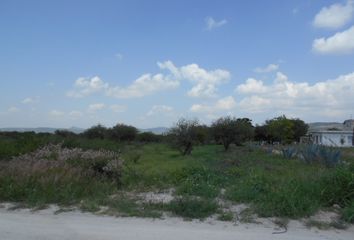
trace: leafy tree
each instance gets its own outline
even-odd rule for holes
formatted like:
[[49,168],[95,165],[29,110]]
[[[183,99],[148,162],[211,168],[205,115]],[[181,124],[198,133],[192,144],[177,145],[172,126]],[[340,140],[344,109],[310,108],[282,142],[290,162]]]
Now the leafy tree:
[[214,137],[216,141],[222,143],[226,152],[231,144],[234,143],[237,145],[240,145],[247,140],[251,139],[253,135],[253,127],[250,119],[246,118],[240,118],[238,119],[229,116],[225,117],[222,117],[213,122],[212,126],[212,130]]
[[107,128],[100,124],[93,126],[92,127],[88,129],[83,132],[83,136],[88,138],[91,139],[97,138],[102,139],[104,139],[106,137],[107,133]]
[[114,128],[109,129],[109,135],[111,139],[118,141],[133,141],[136,139],[138,131],[135,127],[123,124],[118,124],[113,127]]
[[299,140],[301,136],[305,135],[308,129],[308,125],[303,122],[302,120],[298,119],[289,119],[284,115],[271,119],[272,120],[267,120],[265,125],[267,130],[268,137],[272,142],[274,141],[278,141],[282,143],[283,144],[288,144]]
[[300,141],[300,137],[305,136],[307,132],[309,127],[303,120],[296,118],[297,119],[292,119],[292,120],[294,124],[294,140],[298,142]]
[[171,128],[169,132],[169,137],[172,141],[173,145],[183,154],[181,155],[190,155],[193,149],[193,145],[198,141],[197,133],[197,129],[199,125],[199,124],[198,120],[189,120],[182,118],[177,121],[177,122],[174,127]]
[[254,136],[254,140],[257,141],[269,141],[269,139],[267,129],[265,125],[257,125],[255,128]]
[[160,135],[155,134],[151,132],[142,132],[137,135],[137,140],[141,142],[160,142],[162,138]]
[[67,138],[69,137],[73,137],[77,135],[73,132],[68,130],[62,129],[64,130],[59,130],[59,129],[55,131],[55,135],[57,135],[61,137]]

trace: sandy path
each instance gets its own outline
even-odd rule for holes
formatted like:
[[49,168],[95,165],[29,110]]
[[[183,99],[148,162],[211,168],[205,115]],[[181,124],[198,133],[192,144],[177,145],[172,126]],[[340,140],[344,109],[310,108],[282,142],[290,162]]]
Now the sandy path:
[[288,240],[293,239],[311,240],[322,239],[354,239],[354,228],[352,227],[344,231],[334,230],[321,231],[317,230],[309,230],[295,222],[290,224],[288,232],[283,234],[272,234],[274,226],[247,224],[236,225],[215,221],[211,223],[195,221],[190,222],[175,218],[160,220],[129,218],[117,218],[106,216],[96,216],[88,213],[72,212],[68,212],[55,215],[51,209],[44,210],[33,213],[28,210],[24,210],[8,211],[4,209],[0,209],[0,240],[71,240],[76,239],[81,240],[138,240],[142,239],[147,240],[167,239],[172,240],[187,240],[191,239],[196,240],[221,240],[276,239],[284,239]]

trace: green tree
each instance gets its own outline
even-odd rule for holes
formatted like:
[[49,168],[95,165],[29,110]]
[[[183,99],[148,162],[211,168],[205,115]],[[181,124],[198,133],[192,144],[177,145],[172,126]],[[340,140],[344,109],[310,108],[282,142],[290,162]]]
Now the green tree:
[[83,136],[88,138],[91,139],[97,138],[102,139],[104,139],[106,137],[107,133],[107,128],[100,124],[93,126],[92,127],[88,129],[83,132]]
[[211,124],[212,130],[215,140],[223,145],[226,152],[231,144],[234,143],[237,145],[241,145],[244,142],[251,139],[253,135],[253,127],[250,119],[246,118],[238,118],[238,119],[229,116],[225,117],[221,117]]
[[138,131],[135,127],[128,125],[122,124],[118,124],[116,125],[110,129],[109,130],[109,135],[111,139],[118,141],[133,141],[136,139]]
[[197,131],[199,124],[198,120],[189,120],[182,118],[177,121],[177,122],[174,127],[171,128],[168,134],[170,139],[171,139],[173,146],[177,148],[182,154],[183,155],[190,155],[193,149],[193,145],[197,142],[198,142]]
[[305,135],[308,129],[308,125],[304,123],[305,122],[299,119],[289,119],[284,115],[281,116],[277,117],[270,120],[267,120],[265,125],[266,127],[268,137],[272,142],[277,141],[281,142],[283,144],[288,144],[299,140],[301,136]]

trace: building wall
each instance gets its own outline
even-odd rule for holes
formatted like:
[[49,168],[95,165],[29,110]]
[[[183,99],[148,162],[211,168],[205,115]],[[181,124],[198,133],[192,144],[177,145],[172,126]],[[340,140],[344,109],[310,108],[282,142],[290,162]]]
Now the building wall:
[[312,139],[315,144],[325,145],[328,146],[345,147],[349,147],[353,146],[352,137],[353,139],[353,134],[351,133],[333,133],[323,132],[319,132],[317,133],[313,133],[312,135]]

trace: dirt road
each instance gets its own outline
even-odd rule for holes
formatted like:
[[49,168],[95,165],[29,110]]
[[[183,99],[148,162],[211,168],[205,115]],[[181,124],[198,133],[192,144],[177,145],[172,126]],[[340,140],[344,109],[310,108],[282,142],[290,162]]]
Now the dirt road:
[[314,229],[310,230],[299,224],[291,222],[288,231],[282,234],[272,234],[274,231],[274,226],[270,226],[253,224],[244,224],[236,225],[232,223],[225,223],[217,221],[210,222],[186,221],[176,218],[170,218],[163,220],[142,219],[134,218],[118,218],[106,216],[98,216],[87,213],[75,212],[67,212],[55,215],[51,209],[43,210],[35,212],[28,210],[21,210],[9,211],[5,209],[0,209],[0,239],[3,240],[110,240],[156,240],[160,239],[167,240],[213,240],[221,240],[282,239],[286,240],[295,239],[307,240],[326,239],[335,239],[352,240],[354,236],[354,230],[353,226],[345,231],[341,230],[331,230],[321,231]]

